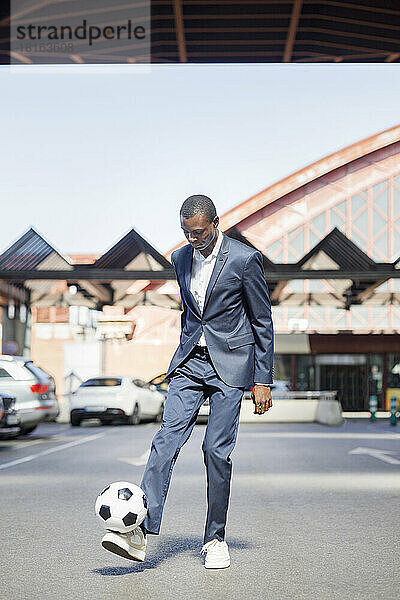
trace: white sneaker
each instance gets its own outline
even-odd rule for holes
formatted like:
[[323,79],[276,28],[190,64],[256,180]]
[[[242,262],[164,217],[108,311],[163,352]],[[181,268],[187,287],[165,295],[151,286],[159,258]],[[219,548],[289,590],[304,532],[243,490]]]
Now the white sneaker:
[[108,530],[102,539],[101,544],[105,549],[129,560],[144,561],[145,557],[147,542],[147,538],[140,527],[136,527],[132,532],[124,533],[119,533]]
[[225,568],[230,566],[230,557],[227,543],[224,541],[220,541],[217,539],[213,539],[204,545],[201,551],[202,554],[206,554],[205,563],[205,568],[211,568],[216,569],[221,568]]

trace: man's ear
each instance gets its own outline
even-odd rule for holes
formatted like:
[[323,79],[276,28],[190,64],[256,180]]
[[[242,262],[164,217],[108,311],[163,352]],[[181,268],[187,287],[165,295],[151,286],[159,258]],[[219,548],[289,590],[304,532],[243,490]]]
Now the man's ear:
[[213,221],[214,226],[217,227],[218,227],[219,223],[219,218],[220,217],[216,216]]

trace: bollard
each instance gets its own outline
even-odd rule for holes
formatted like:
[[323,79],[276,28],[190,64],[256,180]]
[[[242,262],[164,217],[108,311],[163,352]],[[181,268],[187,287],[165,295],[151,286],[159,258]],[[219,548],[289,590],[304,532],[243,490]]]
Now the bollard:
[[370,421],[376,421],[377,401],[377,397],[373,395],[374,396],[370,396],[369,401],[369,409],[371,414],[370,419]]
[[396,397],[392,397],[391,399],[390,412],[390,421],[391,425],[397,425],[397,420],[396,416],[397,408],[397,401]]

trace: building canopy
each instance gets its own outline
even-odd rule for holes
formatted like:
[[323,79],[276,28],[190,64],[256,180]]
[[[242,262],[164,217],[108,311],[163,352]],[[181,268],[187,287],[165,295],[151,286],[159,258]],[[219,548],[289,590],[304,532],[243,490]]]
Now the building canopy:
[[[396,331],[400,329],[400,126],[366,139],[306,167],[253,196],[221,217],[221,228],[227,235],[259,250],[263,257],[263,265],[275,311],[277,330],[283,332],[299,329],[310,331],[329,330]],[[35,306],[64,306],[80,304],[95,308],[111,304],[122,306],[127,309],[143,304],[178,309],[180,300],[174,271],[169,261],[170,253],[163,256],[133,228],[104,254],[90,261],[84,257],[79,260],[61,254],[32,227],[0,256],[0,301],[12,296],[16,302],[30,303]]]
[[[59,252],[34,229],[30,228],[0,256],[0,290],[3,294],[3,305],[10,298],[17,302],[25,301],[32,306],[57,306],[82,305],[91,308],[99,308],[103,305],[114,304],[130,307],[154,299],[154,294],[146,295],[142,290],[144,279],[158,279],[173,278],[171,264],[133,228],[105,253],[93,262],[81,263]],[[177,297],[163,298],[162,292],[157,294],[161,306],[177,306]],[[142,283],[137,293],[131,284],[138,280]],[[175,297],[178,290],[174,289]]]
[[[138,50],[132,57],[130,44],[110,44],[109,40],[96,40],[95,50],[88,54],[86,40],[73,39],[73,49],[62,48],[62,61],[78,64],[88,62],[111,63],[148,62],[164,64],[182,63],[329,62],[398,62],[400,58],[398,34],[400,11],[398,0],[369,0],[365,2],[320,0],[214,0],[152,0],[151,4],[137,3],[141,23],[145,28],[151,45],[145,40],[137,44]],[[79,6],[67,0],[59,0],[51,22],[54,27],[74,22],[86,22],[104,27],[108,25],[125,24],[131,19],[135,2],[112,3],[112,8],[100,1],[96,12],[91,4]],[[49,3],[32,2],[19,14],[12,15],[14,26],[26,27],[39,22],[49,13]],[[0,62],[19,61],[29,63],[40,61],[40,49],[32,48],[28,56],[10,48],[10,35],[5,32],[0,41]],[[54,51],[49,60],[60,61],[60,54]]]

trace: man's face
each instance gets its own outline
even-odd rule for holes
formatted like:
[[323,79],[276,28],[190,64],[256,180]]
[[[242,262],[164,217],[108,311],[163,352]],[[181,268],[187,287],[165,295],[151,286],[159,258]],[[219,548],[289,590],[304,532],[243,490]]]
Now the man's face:
[[206,216],[201,213],[197,213],[194,217],[188,218],[180,217],[182,229],[188,242],[196,249],[203,252],[216,238],[217,234],[217,227],[220,219],[217,217],[210,223]]

